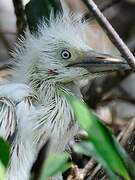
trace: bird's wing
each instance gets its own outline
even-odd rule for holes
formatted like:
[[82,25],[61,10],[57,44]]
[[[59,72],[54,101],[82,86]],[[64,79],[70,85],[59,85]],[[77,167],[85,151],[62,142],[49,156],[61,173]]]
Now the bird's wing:
[[28,86],[24,84],[11,83],[13,84],[9,84],[1,85],[0,88],[0,136],[2,136],[6,140],[11,138],[14,133],[16,129],[17,123],[17,104],[21,102],[24,98],[28,96],[30,90]]
[[[13,83],[11,84],[0,85],[0,136],[1,136],[5,139],[9,140],[11,143],[11,156],[8,170],[7,175],[7,179],[14,180],[18,179],[20,180],[29,179],[29,172],[28,172],[31,167],[33,162],[34,162],[39,149],[44,141],[40,141],[40,139],[43,139],[42,135],[46,135],[45,131],[40,132],[42,128],[38,128],[39,125],[38,120],[40,117],[44,111],[42,109],[42,105],[39,103],[37,95],[28,85],[24,84]],[[45,140],[48,139],[47,137]],[[21,178],[20,176],[21,173]]]
[[4,138],[5,139],[7,139],[12,136],[15,130],[16,124],[16,117],[15,106],[13,102],[7,98],[5,97],[0,97],[0,136]]

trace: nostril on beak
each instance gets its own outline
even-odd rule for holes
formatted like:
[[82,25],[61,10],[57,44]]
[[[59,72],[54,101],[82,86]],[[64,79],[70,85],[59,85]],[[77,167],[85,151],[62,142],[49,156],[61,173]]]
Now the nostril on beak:
[[57,70],[58,69],[48,69],[48,74],[53,75],[58,75],[59,74]]

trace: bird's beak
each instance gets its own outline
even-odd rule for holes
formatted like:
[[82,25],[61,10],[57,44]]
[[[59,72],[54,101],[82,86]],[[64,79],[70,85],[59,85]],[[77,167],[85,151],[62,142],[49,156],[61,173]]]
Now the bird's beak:
[[68,66],[83,67],[87,69],[90,73],[101,73],[114,71],[121,70],[126,70],[130,69],[130,68],[126,61],[123,59],[119,57],[114,57],[110,55],[106,54],[99,53],[94,51],[90,51],[92,52],[87,53],[87,55],[83,57],[79,60],[78,60],[75,62],[69,64]]

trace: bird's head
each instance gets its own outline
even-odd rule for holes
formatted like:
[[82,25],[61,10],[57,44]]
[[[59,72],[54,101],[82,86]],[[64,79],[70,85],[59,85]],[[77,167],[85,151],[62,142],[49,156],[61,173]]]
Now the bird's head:
[[20,46],[15,55],[15,58],[19,63],[17,76],[24,81],[29,81],[33,84],[39,86],[41,82],[46,82],[46,81],[54,83],[60,82],[65,84],[82,78],[90,76],[91,78],[109,71],[112,71],[120,69],[125,69],[129,66],[125,62],[119,58],[97,52],[90,47],[83,38],[83,32],[85,28],[85,23],[80,22],[77,20],[73,20],[72,16],[65,17],[59,14],[56,18],[51,17],[48,24],[42,21],[42,25],[39,25],[38,35],[36,36],[31,35],[27,40],[24,40],[23,45]]

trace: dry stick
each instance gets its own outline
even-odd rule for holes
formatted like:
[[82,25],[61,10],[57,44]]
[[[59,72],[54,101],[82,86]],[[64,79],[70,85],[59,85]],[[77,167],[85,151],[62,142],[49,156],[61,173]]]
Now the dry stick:
[[127,61],[132,68],[133,69],[135,69],[135,59],[133,55],[126,45],[119,36],[112,26],[106,18],[99,9],[93,0],[83,0],[83,1],[86,5],[88,9],[92,12],[98,22],[101,26],[106,32],[108,36],[113,43],[118,49],[122,55]]
[[80,170],[77,165],[73,165],[71,171],[71,172],[67,178],[67,180],[76,180],[74,179],[79,180],[83,180],[83,177],[81,177],[81,173]]
[[128,140],[131,136],[133,131],[134,131],[135,127],[135,118],[133,118],[129,124],[126,130],[126,133],[124,133],[122,139],[121,137],[120,143],[124,146],[125,146]]
[[91,174],[93,170],[97,164],[97,161],[93,158],[91,158],[82,170],[82,177],[84,178],[90,174]]
[[24,31],[26,30],[27,24],[25,13],[23,5],[22,0],[11,0],[13,1],[14,9],[16,17],[16,22],[18,35],[23,35],[24,37]]
[[103,167],[99,164],[98,164],[91,174],[87,179],[88,180],[93,180],[94,178],[101,169]]

